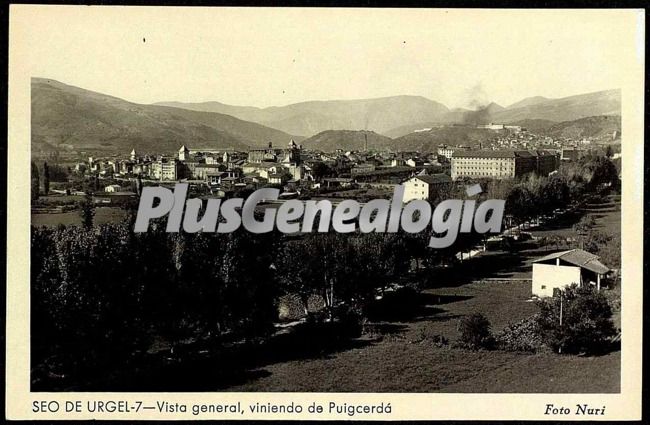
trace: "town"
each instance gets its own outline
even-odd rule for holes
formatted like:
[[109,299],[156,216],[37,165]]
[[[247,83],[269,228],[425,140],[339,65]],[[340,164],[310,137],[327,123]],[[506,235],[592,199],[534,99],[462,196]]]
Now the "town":
[[[185,215],[185,228],[199,231],[197,239],[158,232],[168,226],[150,213],[151,224],[141,237],[158,242],[160,258],[170,258],[172,274],[159,274],[150,265],[144,275],[118,253],[100,254],[94,265],[114,257],[132,280],[148,282],[152,272],[158,276],[155,286],[172,288],[176,298],[190,297],[191,279],[199,279],[202,293],[212,293],[211,285],[247,285],[250,300],[222,292],[219,303],[241,309],[226,313],[215,324],[201,315],[217,304],[193,304],[197,312],[172,315],[183,322],[196,321],[197,331],[186,330],[181,340],[152,324],[164,344],[142,358],[148,362],[160,355],[182,359],[185,351],[204,354],[198,364],[208,361],[213,350],[199,348],[225,330],[232,337],[259,335],[279,350],[305,350],[302,334],[321,341],[310,349],[324,352],[344,350],[338,357],[357,365],[339,344],[372,343],[377,359],[391,356],[407,341],[443,348],[456,347],[472,358],[472,350],[487,350],[499,357],[511,352],[608,352],[619,336],[620,304],[620,156],[616,133],[606,140],[550,140],[518,127],[490,124],[494,136],[470,145],[441,144],[432,152],[405,152],[368,148],[367,140],[361,150],[324,152],[305,148],[291,138],[286,145],[240,150],[180,146],[175,154],[132,151],[113,155],[96,153],[83,161],[50,153],[40,166],[33,162],[32,221],[41,244],[56,244],[71,238],[93,245],[99,242],[93,229],[102,229],[109,244],[128,256],[133,255],[143,264],[152,264],[148,252],[120,234],[133,232],[138,199],[147,190],[180,190],[205,204]],[[420,234],[401,231],[383,236],[375,231],[367,232],[370,215],[352,217],[351,235],[326,233],[333,224],[328,220],[337,205],[353,201],[358,208],[389,201],[397,193],[399,210],[417,200],[433,207],[448,198],[473,203],[498,198],[506,202],[500,234],[459,233],[461,211],[446,220],[447,225],[457,218],[457,227],[432,228]],[[295,201],[311,203],[320,210],[309,214],[310,227],[321,212],[318,234],[287,222],[287,236],[274,233],[246,236],[230,225],[231,217],[218,225],[235,232],[222,241],[228,250],[213,248],[206,235],[216,227],[218,207],[262,190],[272,190],[274,196],[256,200],[255,213],[261,223],[269,208],[295,212]],[[572,307],[561,302],[577,296],[604,297],[612,307],[593,319],[599,336],[586,345],[546,338],[540,329],[556,327],[552,317]],[[227,385],[240,368],[258,368],[254,346],[245,345],[235,350],[216,349],[222,355],[233,355],[230,368],[211,373],[220,388],[276,390],[304,388],[275,369],[282,379]],[[139,320],[170,320],[152,297],[147,303],[155,313]],[[39,378],[36,385],[71,385],[60,379]],[[432,214],[410,208],[409,224]],[[44,268],[40,279],[63,279],[58,273]],[[450,311],[427,316],[426,310],[447,304]],[[464,318],[450,329],[446,316],[455,317],[458,310]],[[414,389],[439,388],[422,382],[413,376]],[[330,362],[324,361],[308,373],[325,373]],[[442,240],[446,241],[439,249],[427,248],[428,241]],[[537,302],[545,312],[545,323],[535,316]],[[266,306],[250,316],[249,303]],[[616,380],[617,372],[604,365],[609,380]],[[617,351],[600,359],[616,363]],[[475,389],[471,379],[457,390]],[[391,326],[406,327],[393,337]],[[341,387],[355,392],[358,388],[340,382]],[[291,363],[292,355],[275,353],[283,359]],[[200,211],[210,220],[190,217]],[[429,349],[411,353],[415,360]],[[227,319],[233,315],[241,315],[243,322]],[[390,386],[374,386],[374,390],[390,390]],[[263,285],[269,278],[274,290]],[[211,269],[215,256],[220,265]]]
[[[114,204],[136,195],[136,185],[160,184],[169,186],[176,182],[187,182],[193,193],[218,197],[229,197],[236,192],[270,186],[282,188],[282,198],[300,197],[310,193],[321,194],[340,190],[366,188],[390,194],[396,184],[405,184],[404,203],[414,199],[431,199],[437,189],[454,181],[472,179],[513,179],[534,173],[545,176],[557,171],[562,162],[574,161],[592,152],[604,153],[602,141],[561,139],[538,136],[518,126],[491,124],[477,127],[494,130],[495,137],[471,146],[465,145],[451,146],[442,143],[435,152],[396,152],[375,150],[322,152],[305,150],[292,139],[286,146],[275,147],[270,142],[266,148],[252,148],[247,151],[180,146],[176,154],[139,153],[134,149],[125,155],[90,156],[83,162],[62,161],[62,165],[50,162],[49,167],[55,166],[70,177],[69,181],[51,183],[51,193],[83,195],[92,190],[96,204]],[[615,132],[611,136],[613,141],[621,135]],[[612,152],[610,156],[615,159],[621,154]]]

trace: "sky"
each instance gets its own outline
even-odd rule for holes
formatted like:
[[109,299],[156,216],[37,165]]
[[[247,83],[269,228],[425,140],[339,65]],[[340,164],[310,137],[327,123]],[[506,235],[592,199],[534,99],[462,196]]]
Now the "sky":
[[403,9],[297,9],[47,6],[20,10],[10,21],[28,20],[27,31],[19,35],[33,77],[44,77],[140,103],[167,101],[201,102],[216,101],[228,104],[267,107],[312,100],[352,99],[402,95],[420,95],[452,107],[474,107],[493,101],[505,106],[530,96],[560,97],[620,87],[626,71],[617,65],[620,23],[630,12],[583,10],[512,10],[508,11]]

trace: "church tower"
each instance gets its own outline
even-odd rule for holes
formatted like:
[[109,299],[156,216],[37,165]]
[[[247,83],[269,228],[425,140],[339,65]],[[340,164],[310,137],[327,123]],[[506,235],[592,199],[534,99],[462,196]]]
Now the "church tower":
[[293,139],[291,139],[288,145],[288,162],[299,164],[301,163],[301,146],[297,145]]

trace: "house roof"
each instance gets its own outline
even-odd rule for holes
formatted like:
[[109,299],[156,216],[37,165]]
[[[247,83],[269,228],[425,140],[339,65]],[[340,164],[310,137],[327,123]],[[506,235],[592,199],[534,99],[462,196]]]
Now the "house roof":
[[573,250],[563,251],[548,255],[534,261],[534,263],[543,262],[556,259],[561,259],[561,260],[599,274],[606,274],[610,269],[600,262],[598,256],[590,253],[581,249],[571,249]]
[[436,174],[430,174],[432,175],[424,174],[426,175],[419,174],[413,178],[420,180],[428,184],[432,184],[449,183],[452,181],[450,176],[446,174],[442,173],[438,173]]
[[516,156],[515,151],[509,150],[468,150],[466,151],[458,152],[454,152],[453,158],[457,158],[513,158]]
[[243,164],[243,167],[249,168],[250,167],[260,169],[268,169],[274,167],[281,166],[281,164],[274,162],[263,162],[259,163],[247,163]]
[[337,177],[333,178],[324,178],[323,180],[327,182],[334,182],[349,183],[353,181],[353,179],[351,178],[344,178]]
[[121,191],[119,192],[99,192],[94,195],[96,197],[109,197],[128,196],[136,196],[136,193],[128,191]]
[[546,151],[536,150],[468,150],[466,151],[455,151],[453,157],[456,158],[500,158],[533,157],[547,154]]

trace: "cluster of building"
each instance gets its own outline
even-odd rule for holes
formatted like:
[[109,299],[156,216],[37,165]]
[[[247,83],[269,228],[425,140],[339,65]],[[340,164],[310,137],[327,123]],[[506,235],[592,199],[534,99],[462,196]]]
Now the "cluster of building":
[[[502,124],[488,124],[477,127],[495,130],[495,135],[481,142],[481,147],[488,149],[539,150],[541,149],[561,151],[563,149],[588,149],[595,145],[607,141],[602,138],[598,139],[594,139],[590,138],[552,137],[548,135],[538,134],[529,131],[524,127]],[[615,131],[611,135],[611,142],[621,137],[619,132]]]
[[[300,187],[317,188],[345,188],[356,184],[381,185],[406,184],[405,201],[413,199],[428,199],[443,185],[458,179],[497,179],[516,178],[531,173],[546,176],[558,169],[561,161],[574,161],[589,152],[578,143],[536,135],[519,126],[493,123],[479,127],[495,131],[496,136],[470,145],[440,145],[435,152],[370,152],[366,150],[358,152],[338,150],[334,152],[303,151],[302,146],[291,140],[285,147],[275,147],[271,142],[266,147],[250,149],[246,152],[220,149],[192,149],[182,145],[175,155],[139,155],[134,148],[127,157],[96,160],[90,156],[88,163],[77,164],[77,168],[99,176],[131,179],[136,176],[153,181],[170,182],[182,180],[225,190],[237,187],[273,185],[285,187],[285,191],[299,191]],[[121,188],[114,185],[106,191],[119,192]]]
[[97,160],[90,156],[87,164],[81,163],[76,166],[77,171],[88,171],[93,174],[108,177],[122,177],[139,176],[143,179],[162,181],[173,181],[184,180],[216,185],[256,183],[283,184],[291,180],[300,180],[309,176],[302,162],[300,146],[292,140],[286,148],[274,148],[270,143],[268,148],[251,150],[247,153],[228,150],[192,149],[182,145],[175,156],[162,155],[158,156],[140,155],[133,149],[127,159],[109,159]]

